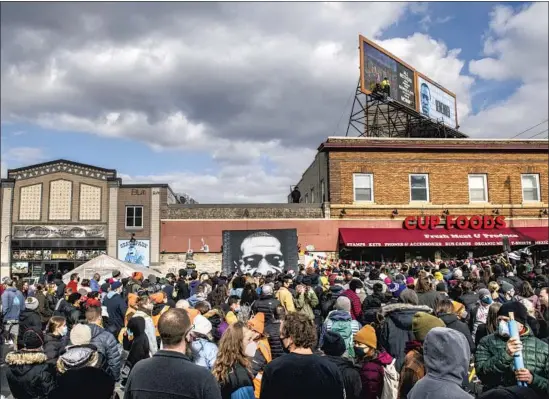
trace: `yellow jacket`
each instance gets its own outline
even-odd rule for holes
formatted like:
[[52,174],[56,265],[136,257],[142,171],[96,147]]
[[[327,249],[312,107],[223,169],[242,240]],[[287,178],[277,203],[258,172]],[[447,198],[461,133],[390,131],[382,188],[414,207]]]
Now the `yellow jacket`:
[[281,287],[276,294],[276,297],[280,302],[287,312],[293,312],[295,311],[295,307],[293,297],[291,293],[287,288],[283,287]]

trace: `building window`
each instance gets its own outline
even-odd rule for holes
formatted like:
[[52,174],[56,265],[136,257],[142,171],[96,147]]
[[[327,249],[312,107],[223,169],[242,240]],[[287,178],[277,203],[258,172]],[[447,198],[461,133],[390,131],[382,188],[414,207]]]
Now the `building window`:
[[470,202],[488,202],[487,181],[487,174],[475,174],[473,175],[469,175],[469,194]]
[[429,181],[428,174],[410,174],[410,201],[416,201],[429,202]]
[[354,174],[353,177],[354,197],[354,201],[367,202],[373,202],[373,174]]
[[143,228],[143,206],[126,206],[126,228]]
[[311,203],[315,203],[315,195],[314,188],[311,188]]
[[522,193],[524,202],[540,202],[540,197],[539,174],[524,174],[521,176],[522,180]]

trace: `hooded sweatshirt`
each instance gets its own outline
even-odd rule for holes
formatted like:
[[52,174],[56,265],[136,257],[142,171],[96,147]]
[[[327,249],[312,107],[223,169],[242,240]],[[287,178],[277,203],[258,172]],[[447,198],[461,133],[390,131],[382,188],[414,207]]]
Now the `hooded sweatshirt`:
[[440,398],[449,399],[470,399],[474,398],[460,387],[467,375],[470,357],[468,343],[464,335],[457,331],[448,328],[440,327],[435,327],[427,335],[424,342],[424,359],[426,371],[426,375],[414,385],[408,396],[409,399],[436,399]]

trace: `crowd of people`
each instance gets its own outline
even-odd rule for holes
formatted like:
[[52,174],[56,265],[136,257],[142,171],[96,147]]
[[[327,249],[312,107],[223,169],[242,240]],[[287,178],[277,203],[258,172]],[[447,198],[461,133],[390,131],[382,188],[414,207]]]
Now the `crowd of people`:
[[[116,398],[120,390],[127,399],[159,398],[228,399],[300,399],[307,398],[384,399],[549,398],[549,265],[541,262],[534,266],[531,259],[510,262],[502,257],[483,261],[417,262],[400,264],[318,265],[268,275],[210,274],[184,269],[161,278],[137,272],[125,279],[116,271],[106,281],[98,273],[89,281],[74,274],[66,285],[59,275],[46,274],[35,287],[8,277],[2,283],[2,339],[14,349],[2,358],[7,368],[7,381],[15,399],[40,398]],[[513,335],[511,324],[517,327],[518,336]],[[524,365],[515,367],[518,355]]]

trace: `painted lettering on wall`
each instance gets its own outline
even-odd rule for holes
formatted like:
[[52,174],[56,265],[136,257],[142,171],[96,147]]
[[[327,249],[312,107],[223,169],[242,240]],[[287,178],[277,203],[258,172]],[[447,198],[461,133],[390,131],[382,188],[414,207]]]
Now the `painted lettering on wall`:
[[[481,229],[501,229],[506,227],[505,216],[486,216],[476,215],[470,216],[461,215],[457,216],[451,215],[447,215],[443,223],[443,227],[448,230],[457,229],[461,230],[468,229],[478,230]],[[418,229],[421,230],[429,230],[436,229],[440,224],[442,219],[438,216],[408,216],[403,223],[403,227],[408,230]]]
[[139,196],[147,194],[145,189],[132,189],[131,191],[131,195],[134,196]]

